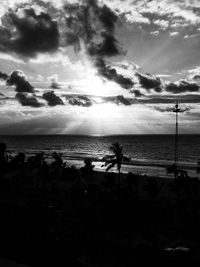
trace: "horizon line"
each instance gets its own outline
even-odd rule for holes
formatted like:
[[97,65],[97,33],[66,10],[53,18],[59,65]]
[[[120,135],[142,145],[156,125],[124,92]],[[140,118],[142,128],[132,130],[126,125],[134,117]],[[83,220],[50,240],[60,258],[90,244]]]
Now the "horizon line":
[[[175,134],[176,133],[167,134],[169,133],[163,134],[164,133],[159,134],[155,134],[153,133],[151,134],[104,134],[106,135],[100,134],[92,134],[94,135],[86,134],[0,134],[0,137],[19,136],[69,136],[86,137],[106,137],[123,136],[174,136]],[[200,135],[200,133],[180,133],[179,136],[194,135]]]

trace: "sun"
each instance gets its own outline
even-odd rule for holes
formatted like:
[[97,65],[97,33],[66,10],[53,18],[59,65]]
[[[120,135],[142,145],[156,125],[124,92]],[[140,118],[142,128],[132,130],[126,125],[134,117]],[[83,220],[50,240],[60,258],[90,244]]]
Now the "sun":
[[104,120],[106,120],[110,118],[115,118],[120,116],[119,111],[116,105],[114,104],[107,103],[103,104],[99,104],[93,105],[90,109],[90,114],[93,119]]
[[80,86],[83,93],[96,96],[109,96],[113,95],[122,94],[122,90],[119,85],[114,82],[102,77],[98,74],[98,71],[94,65],[87,59],[85,59],[84,62],[83,66],[84,66],[81,70],[82,77],[78,82]]
[[85,89],[84,87],[85,92],[92,95],[101,96],[108,96],[113,94],[116,90],[117,86],[112,82],[107,81],[97,75],[96,70],[91,70],[93,71],[89,72],[85,78]]
[[87,112],[87,124],[89,121],[89,127],[91,131],[94,135],[104,135],[112,132],[113,123],[115,123],[115,127],[117,127],[117,126],[115,122],[119,120],[122,116],[118,108],[115,104],[107,103],[103,103],[105,104],[96,104],[90,107]]

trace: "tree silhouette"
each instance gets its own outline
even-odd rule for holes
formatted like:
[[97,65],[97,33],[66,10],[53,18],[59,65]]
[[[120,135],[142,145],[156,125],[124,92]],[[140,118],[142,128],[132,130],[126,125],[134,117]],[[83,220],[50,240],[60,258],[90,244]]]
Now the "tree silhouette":
[[118,144],[120,143],[114,143],[110,146],[109,150],[114,154],[111,155],[107,155],[103,157],[102,161],[105,161],[105,165],[102,166],[108,167],[106,169],[106,171],[108,171],[112,168],[116,166],[118,171],[118,185],[120,188],[121,180],[121,166],[123,161],[127,161],[131,160],[127,157],[123,156],[122,149],[123,151],[123,147]]

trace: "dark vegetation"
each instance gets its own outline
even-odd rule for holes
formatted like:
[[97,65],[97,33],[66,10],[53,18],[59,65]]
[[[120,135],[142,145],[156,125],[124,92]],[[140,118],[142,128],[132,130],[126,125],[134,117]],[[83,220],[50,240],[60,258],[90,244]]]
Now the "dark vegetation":
[[62,159],[62,155],[54,152],[52,156],[52,161],[47,163],[44,153],[40,153],[27,158],[24,153],[20,153],[15,156],[11,156],[7,153],[5,144],[0,142],[0,256],[32,266],[142,266],[146,264],[156,266],[165,266],[183,264],[194,266],[200,263],[200,184],[198,178],[190,178],[186,175],[178,176],[176,180],[160,179],[153,177],[146,177],[131,173],[126,174],[120,174],[121,164],[125,158],[122,152],[122,147],[118,144],[112,144],[111,149],[113,154],[103,159],[108,170],[117,165],[118,174],[110,172],[100,173],[94,171],[94,167],[90,159],[86,159],[82,168],[69,167]]

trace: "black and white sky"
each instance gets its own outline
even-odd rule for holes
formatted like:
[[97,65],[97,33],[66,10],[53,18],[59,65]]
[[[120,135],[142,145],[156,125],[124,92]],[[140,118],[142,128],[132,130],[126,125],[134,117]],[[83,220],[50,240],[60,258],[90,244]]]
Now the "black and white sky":
[[0,5],[0,134],[76,134],[99,135],[124,134],[174,134],[174,114],[172,110],[177,98],[183,111],[180,115],[180,133],[200,133],[200,0],[71,0],[65,1],[59,0],[1,0]]

